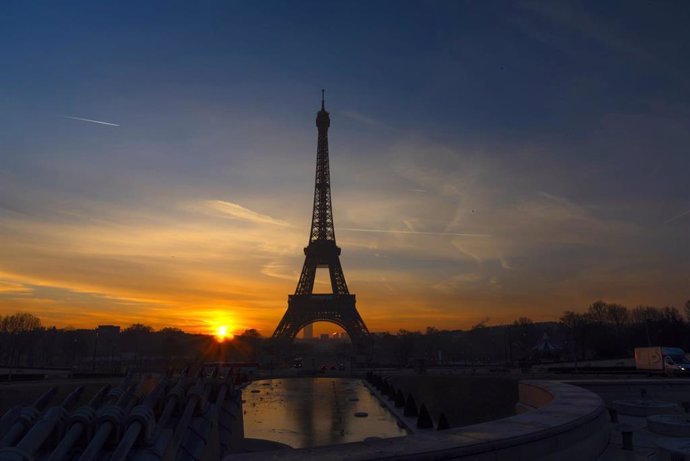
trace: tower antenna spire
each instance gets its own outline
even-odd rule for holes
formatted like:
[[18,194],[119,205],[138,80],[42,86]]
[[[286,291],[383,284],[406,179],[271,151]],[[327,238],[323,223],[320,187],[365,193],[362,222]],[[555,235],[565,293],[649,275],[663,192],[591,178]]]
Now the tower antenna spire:
[[322,93],[321,110],[325,110],[325,89],[322,89],[321,91]]

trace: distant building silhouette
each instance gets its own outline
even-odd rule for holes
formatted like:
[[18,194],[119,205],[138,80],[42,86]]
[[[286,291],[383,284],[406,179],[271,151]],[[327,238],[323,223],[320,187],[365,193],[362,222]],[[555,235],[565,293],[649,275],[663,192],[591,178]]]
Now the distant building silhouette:
[[303,330],[303,338],[306,339],[312,339],[313,337],[313,323],[305,326]]
[[97,334],[98,334],[99,338],[108,340],[109,339],[116,340],[121,330],[120,326],[114,325],[99,325],[96,330]]

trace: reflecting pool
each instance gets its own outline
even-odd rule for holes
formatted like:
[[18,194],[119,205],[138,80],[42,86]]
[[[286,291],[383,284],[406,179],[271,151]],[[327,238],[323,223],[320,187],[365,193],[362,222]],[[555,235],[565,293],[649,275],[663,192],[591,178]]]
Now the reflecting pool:
[[[378,437],[382,438],[406,435],[406,431],[399,427],[395,418],[368,390],[359,379],[321,377],[317,378],[295,378],[262,380],[253,382],[243,390],[244,424],[245,437],[271,440],[287,444],[296,448],[360,441],[370,437]],[[354,416],[366,412],[366,417]]]

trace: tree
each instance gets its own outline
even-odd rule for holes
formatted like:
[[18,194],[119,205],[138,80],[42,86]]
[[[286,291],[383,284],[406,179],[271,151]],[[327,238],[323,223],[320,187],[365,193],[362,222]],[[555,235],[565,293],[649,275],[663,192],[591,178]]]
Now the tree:
[[262,355],[262,336],[259,331],[254,328],[244,330],[242,334],[238,338],[239,340],[236,345],[236,349],[242,349],[239,351],[244,353],[245,357],[252,361],[257,361]]
[[128,346],[134,346],[134,350],[137,361],[138,360],[145,346],[151,346],[150,341],[145,341],[153,333],[153,328],[149,326],[140,323],[136,323],[131,325],[122,332],[123,338]]
[[41,322],[39,318],[29,313],[19,312],[2,318],[0,322],[0,332],[9,335],[8,359],[9,363],[16,366],[20,360],[20,356],[27,350],[31,348],[33,341],[25,341],[25,336],[30,333],[41,328]]
[[664,321],[671,323],[683,323],[683,318],[679,311],[675,307],[671,306],[666,306],[661,310],[662,316]]
[[396,336],[398,361],[403,366],[407,365],[410,360],[414,355],[417,343],[417,337],[421,334],[418,332],[412,332],[404,329],[400,329]]
[[528,360],[538,339],[538,333],[533,321],[526,317],[520,317],[513,322],[508,329],[508,335],[509,361],[512,363],[515,353],[518,360],[523,361]]
[[486,317],[483,319],[478,323],[471,327],[471,330],[476,330],[484,328],[486,328],[486,323],[488,323],[490,319],[489,317]]
[[606,317],[607,321],[614,325],[617,335],[620,336],[623,328],[628,322],[630,316],[627,308],[624,306],[616,304],[606,304]]
[[138,333],[139,334],[146,334],[151,333],[153,332],[153,328],[149,326],[139,323],[135,323],[126,328],[123,332],[123,333],[132,334]]
[[571,311],[565,311],[560,321],[563,326],[569,330],[575,359],[582,358],[587,358],[590,343],[589,334],[594,323],[592,317],[589,313],[582,314]]
[[657,322],[663,320],[663,315],[659,309],[655,307],[651,306],[638,306],[632,310],[631,317],[634,323],[644,324],[650,322]]
[[517,336],[518,340],[522,342],[527,347],[534,345],[533,343],[536,341],[536,332],[534,322],[530,318],[524,317],[520,317],[513,322],[512,326],[517,332]]
[[183,340],[185,334],[181,329],[173,327],[166,327],[155,333],[162,338],[161,345],[162,353],[166,358],[168,367],[174,366],[173,358],[184,353]]
[[684,306],[684,311],[686,318],[686,319],[690,324],[690,299],[688,300],[687,300]]
[[41,322],[39,318],[29,313],[20,312],[9,316],[5,317],[0,320],[0,332],[7,333],[13,335],[32,331],[41,327]]
[[599,300],[591,304],[588,309],[588,313],[591,319],[596,323],[602,324],[606,323],[608,315],[607,308],[608,305],[603,301]]
[[253,328],[249,329],[247,329],[240,335],[241,337],[256,338],[260,338],[261,336],[260,332],[257,330]]

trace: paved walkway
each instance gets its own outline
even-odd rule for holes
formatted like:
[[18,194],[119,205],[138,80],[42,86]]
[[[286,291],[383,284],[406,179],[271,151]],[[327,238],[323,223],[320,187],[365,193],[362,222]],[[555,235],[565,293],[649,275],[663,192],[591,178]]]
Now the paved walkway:
[[[656,443],[663,440],[678,440],[677,438],[667,437],[651,432],[647,429],[647,424],[646,417],[642,417],[619,415],[619,423],[610,423],[611,433],[610,443],[606,450],[599,459],[599,461],[659,461],[664,459],[659,453]],[[622,429],[626,430],[632,430],[633,436],[633,450],[622,450]]]

